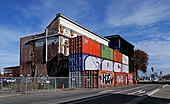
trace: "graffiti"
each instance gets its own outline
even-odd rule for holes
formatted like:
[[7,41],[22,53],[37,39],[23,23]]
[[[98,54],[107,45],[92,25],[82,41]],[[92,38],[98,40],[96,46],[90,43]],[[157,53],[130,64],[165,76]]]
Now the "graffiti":
[[111,84],[112,84],[113,80],[113,75],[109,73],[110,74],[107,74],[103,72],[102,74],[101,72],[101,79],[100,80],[102,85]]
[[122,83],[124,82],[124,77],[122,76],[117,76],[117,82]]

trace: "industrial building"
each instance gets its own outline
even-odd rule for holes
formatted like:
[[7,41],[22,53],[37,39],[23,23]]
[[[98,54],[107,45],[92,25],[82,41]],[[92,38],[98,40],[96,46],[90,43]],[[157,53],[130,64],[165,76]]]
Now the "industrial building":
[[127,79],[132,81],[132,77],[133,75],[129,73],[129,69],[132,68],[131,63],[131,59],[134,53],[134,46],[128,42],[119,35],[103,37],[98,34],[75,22],[62,14],[59,13],[50,24],[46,27],[44,32],[37,34],[20,38],[20,74],[24,76],[28,76],[37,77],[41,76],[58,77],[69,77],[69,87],[78,87],[95,88],[108,86],[112,86],[127,85]]

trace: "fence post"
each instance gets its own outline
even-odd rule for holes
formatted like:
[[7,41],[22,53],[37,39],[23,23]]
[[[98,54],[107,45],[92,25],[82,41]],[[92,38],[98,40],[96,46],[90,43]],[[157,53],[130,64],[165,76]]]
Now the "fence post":
[[56,77],[54,77],[55,79],[55,93],[56,91]]
[[26,85],[25,88],[26,86],[25,90],[26,88],[25,92],[26,90],[25,94],[27,94],[27,86],[28,88],[27,83],[27,76],[25,80],[26,81]]
[[2,87],[3,80],[1,76],[1,78],[1,87],[0,87],[2,90],[3,86]]

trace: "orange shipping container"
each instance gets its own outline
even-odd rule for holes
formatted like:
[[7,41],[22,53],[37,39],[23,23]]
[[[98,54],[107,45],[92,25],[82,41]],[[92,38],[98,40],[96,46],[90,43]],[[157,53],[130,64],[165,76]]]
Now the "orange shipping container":
[[114,85],[114,72],[110,71],[100,70],[98,73],[99,80],[98,78],[99,84],[98,82],[99,85],[98,86],[99,88],[108,87],[113,87]]
[[118,50],[114,50],[114,61],[117,62],[122,63],[122,53],[118,52]]
[[80,53],[93,55],[95,56],[99,56],[100,58],[101,54],[101,47],[100,43],[97,42],[91,39],[84,36],[79,36],[73,39],[70,39],[70,47],[69,45],[70,49],[70,54],[76,54]]
[[127,85],[127,74],[125,73],[120,72],[116,72],[114,73],[115,79],[115,86],[122,86]]

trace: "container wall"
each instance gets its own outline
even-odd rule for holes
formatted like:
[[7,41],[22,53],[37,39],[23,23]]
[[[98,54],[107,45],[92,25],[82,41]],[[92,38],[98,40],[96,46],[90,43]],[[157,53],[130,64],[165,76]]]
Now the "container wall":
[[69,72],[69,87],[74,88],[82,88],[83,86],[82,87],[83,83],[82,80],[83,82],[82,77],[83,79],[82,74],[82,72],[78,71],[74,72]]
[[70,49],[70,54],[76,54],[80,53],[93,55],[95,56],[99,56],[100,58],[101,53],[101,51],[100,53],[101,48],[99,43],[93,40],[92,40],[89,38],[83,36],[80,36],[70,39],[69,45]]
[[103,45],[101,45],[101,57],[108,59],[113,60],[113,49],[112,49],[107,46]]
[[101,63],[102,59],[97,57],[85,54],[72,54],[74,55],[69,55],[69,71],[77,71],[92,70],[101,70]]
[[84,57],[84,63],[83,61],[84,65],[84,70],[101,70],[101,63],[102,59],[94,56],[87,55],[83,55]]
[[130,73],[128,75],[128,85],[134,84],[133,83],[133,75],[134,74]]
[[83,62],[83,55],[81,54],[72,54],[74,55],[69,55],[69,70],[70,72],[77,71],[82,71],[83,69],[83,65],[85,65],[81,62]]
[[122,72],[129,73],[129,66],[128,65],[124,65],[123,63],[122,68]]
[[98,88],[98,71],[97,70],[93,71],[95,70],[91,71],[86,71],[82,72],[83,74],[83,81],[84,85],[83,83],[84,88]]
[[114,50],[114,61],[117,62],[122,63],[122,53],[121,53],[116,50]]
[[[91,38],[83,37],[82,38],[82,49],[83,53],[92,55],[99,56],[100,58],[101,54],[101,47],[99,43],[95,41],[90,39]],[[77,37],[80,38],[82,37]]]
[[98,83],[99,88],[107,87],[111,87],[114,86],[114,72],[110,71],[101,70],[99,71],[98,72],[98,76],[99,80],[98,78],[99,83],[98,81],[99,85]]
[[115,86],[120,86],[127,85],[127,77],[126,73],[115,72],[114,75],[115,73]]
[[122,63],[128,65],[129,65],[129,60],[128,56],[127,56],[123,54],[122,55]]
[[113,61],[107,60],[102,60],[102,69],[100,70],[104,70],[111,71],[113,72],[114,64],[113,66]]
[[122,72],[122,64],[120,63],[114,62],[114,72]]

